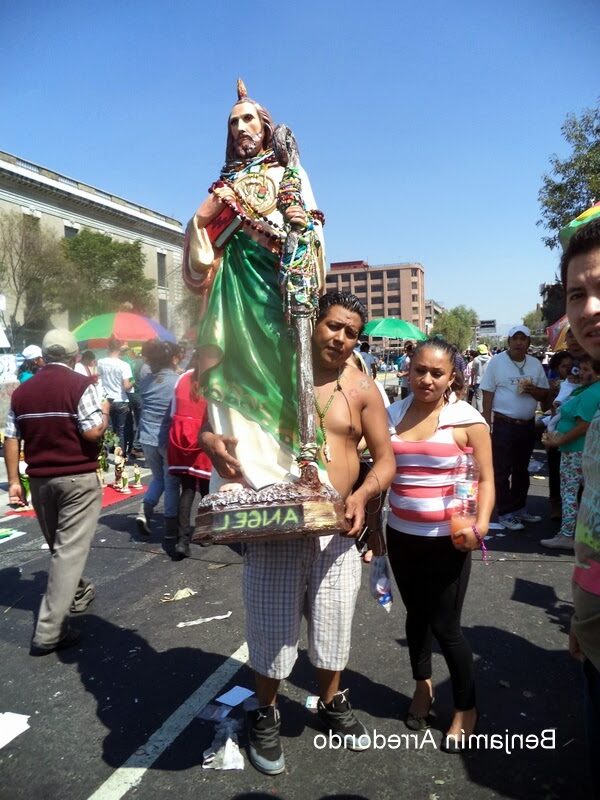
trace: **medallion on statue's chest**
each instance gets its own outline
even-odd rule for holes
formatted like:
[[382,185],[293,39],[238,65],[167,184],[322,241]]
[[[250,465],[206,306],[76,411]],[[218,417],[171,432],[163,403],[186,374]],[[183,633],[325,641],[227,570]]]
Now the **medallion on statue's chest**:
[[237,192],[247,206],[257,214],[267,216],[275,209],[276,205],[277,192],[275,184],[271,178],[263,173],[249,173],[235,181],[234,185]]

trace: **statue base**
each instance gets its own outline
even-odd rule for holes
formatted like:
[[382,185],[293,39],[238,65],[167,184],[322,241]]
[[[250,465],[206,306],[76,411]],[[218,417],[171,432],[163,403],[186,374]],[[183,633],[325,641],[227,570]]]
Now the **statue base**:
[[296,482],[274,484],[257,491],[247,488],[243,488],[213,493],[205,496],[200,503],[191,541],[200,545],[273,540],[281,541],[311,535],[319,536],[344,533],[348,530],[349,526],[344,516],[344,502],[336,490],[317,481],[305,482],[302,478]]

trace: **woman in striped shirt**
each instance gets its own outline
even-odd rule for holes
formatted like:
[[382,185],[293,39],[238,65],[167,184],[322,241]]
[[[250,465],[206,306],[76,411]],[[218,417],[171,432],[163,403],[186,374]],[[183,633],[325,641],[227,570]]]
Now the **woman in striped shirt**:
[[[412,393],[391,405],[388,412],[397,469],[390,491],[387,539],[389,560],[406,609],[406,633],[413,675],[417,685],[405,722],[413,730],[424,730],[430,724],[428,719],[433,699],[431,660],[431,637],[437,638],[449,668],[454,698],[454,717],[441,746],[446,752],[460,752],[462,744],[473,731],[477,721],[472,652],[461,630],[460,617],[469,577],[472,551],[480,546],[480,538],[486,535],[494,502],[494,486],[489,429],[482,415],[465,401],[457,401],[451,390],[455,375],[455,348],[438,338],[422,342],[416,347],[411,363],[409,376]],[[450,523],[455,507],[453,495],[458,459],[466,446],[471,447],[480,469],[478,507],[475,525],[451,535]]]

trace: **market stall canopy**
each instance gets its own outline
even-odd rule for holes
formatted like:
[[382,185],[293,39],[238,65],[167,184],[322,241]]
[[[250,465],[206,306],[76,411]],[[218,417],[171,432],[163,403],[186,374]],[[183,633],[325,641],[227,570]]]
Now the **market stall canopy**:
[[115,312],[96,316],[89,319],[77,327],[73,332],[76,340],[84,348],[104,348],[111,337],[119,339],[130,344],[134,344],[157,339],[162,341],[177,342],[175,335],[154,320],[144,316],[127,312]]
[[393,317],[375,318],[366,324],[363,333],[369,336],[374,337],[402,339],[424,340],[428,337],[418,328],[414,325],[403,320]]

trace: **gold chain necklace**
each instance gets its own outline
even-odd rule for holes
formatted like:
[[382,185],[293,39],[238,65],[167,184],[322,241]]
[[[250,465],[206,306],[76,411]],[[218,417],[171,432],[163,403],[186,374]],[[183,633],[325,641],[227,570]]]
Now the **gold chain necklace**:
[[326,462],[331,462],[331,454],[327,439],[327,435],[324,423],[326,415],[333,401],[336,391],[343,391],[340,382],[340,371],[338,371],[335,386],[323,409],[321,410],[315,394],[314,401],[316,411],[319,418],[319,426],[323,439],[322,451]]

